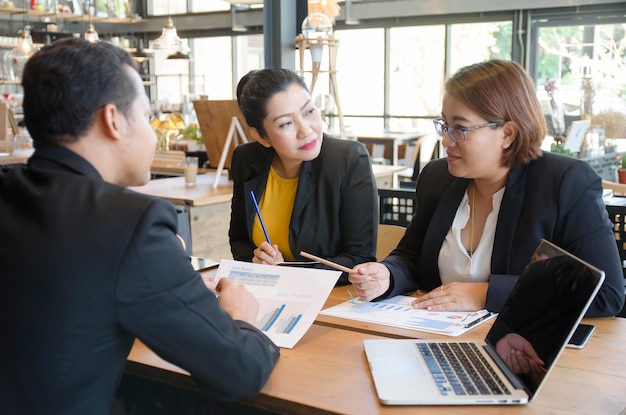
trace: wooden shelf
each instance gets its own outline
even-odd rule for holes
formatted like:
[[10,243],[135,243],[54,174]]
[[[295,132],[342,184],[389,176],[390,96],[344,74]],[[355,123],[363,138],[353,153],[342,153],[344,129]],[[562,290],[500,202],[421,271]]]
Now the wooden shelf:
[[[58,20],[85,20],[89,18],[88,14],[81,15],[66,13],[53,12],[42,10],[33,10],[15,7],[13,8],[0,7],[0,19],[7,16],[11,19],[15,15],[21,15],[25,14],[29,17],[38,18],[49,17]],[[114,24],[136,24],[145,22],[146,19],[134,17],[124,18],[91,16],[91,22],[104,22]]]

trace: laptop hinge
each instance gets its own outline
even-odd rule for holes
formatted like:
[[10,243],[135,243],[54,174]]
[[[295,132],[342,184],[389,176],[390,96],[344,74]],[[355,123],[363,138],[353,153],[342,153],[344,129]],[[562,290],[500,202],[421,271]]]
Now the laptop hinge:
[[487,342],[483,347],[496,363],[500,369],[515,388],[524,390],[529,396],[529,397],[533,395],[532,391],[528,390],[518,377],[518,376],[513,373],[500,356],[492,345]]

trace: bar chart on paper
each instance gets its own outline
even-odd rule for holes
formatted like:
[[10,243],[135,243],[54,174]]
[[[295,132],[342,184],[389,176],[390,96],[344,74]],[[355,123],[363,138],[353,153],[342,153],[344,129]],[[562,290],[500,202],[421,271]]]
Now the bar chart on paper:
[[303,304],[296,303],[286,304],[285,303],[281,304],[266,299],[263,304],[266,308],[259,313],[263,318],[257,323],[256,327],[265,332],[273,332],[285,334],[289,334],[295,329],[302,317],[306,312],[307,307],[303,307]]
[[316,317],[339,276],[341,272],[324,270],[289,267],[280,267],[226,260],[222,260],[216,274],[217,278],[227,278],[235,283],[244,285],[252,292],[259,303],[259,309],[255,326],[271,339],[277,346],[292,348],[306,332]]
[[358,300],[353,300],[345,302],[321,311],[321,314],[337,317],[386,325],[402,328],[430,332],[447,335],[457,336],[496,315],[483,310],[472,312],[462,312],[430,311],[422,309],[414,309],[411,305],[413,297],[399,295],[394,297],[376,302],[366,302]]

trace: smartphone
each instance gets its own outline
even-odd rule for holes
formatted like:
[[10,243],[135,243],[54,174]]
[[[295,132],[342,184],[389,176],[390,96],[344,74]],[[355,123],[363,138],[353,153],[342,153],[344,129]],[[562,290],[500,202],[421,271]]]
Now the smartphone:
[[588,340],[593,332],[595,328],[595,326],[587,324],[579,324],[569,341],[566,347],[573,348],[582,349],[586,344]]
[[191,263],[195,271],[199,272],[214,268],[219,266],[219,262],[211,259],[194,256],[190,256]]

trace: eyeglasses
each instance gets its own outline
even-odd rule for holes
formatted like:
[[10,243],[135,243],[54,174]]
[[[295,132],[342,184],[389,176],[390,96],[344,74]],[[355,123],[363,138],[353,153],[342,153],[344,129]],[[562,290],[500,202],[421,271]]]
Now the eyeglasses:
[[437,118],[432,120],[436,131],[439,136],[443,137],[447,132],[452,141],[457,142],[462,142],[466,140],[466,132],[487,127],[497,126],[500,127],[505,123],[499,122],[491,122],[472,127],[456,127],[448,125],[439,118]]

